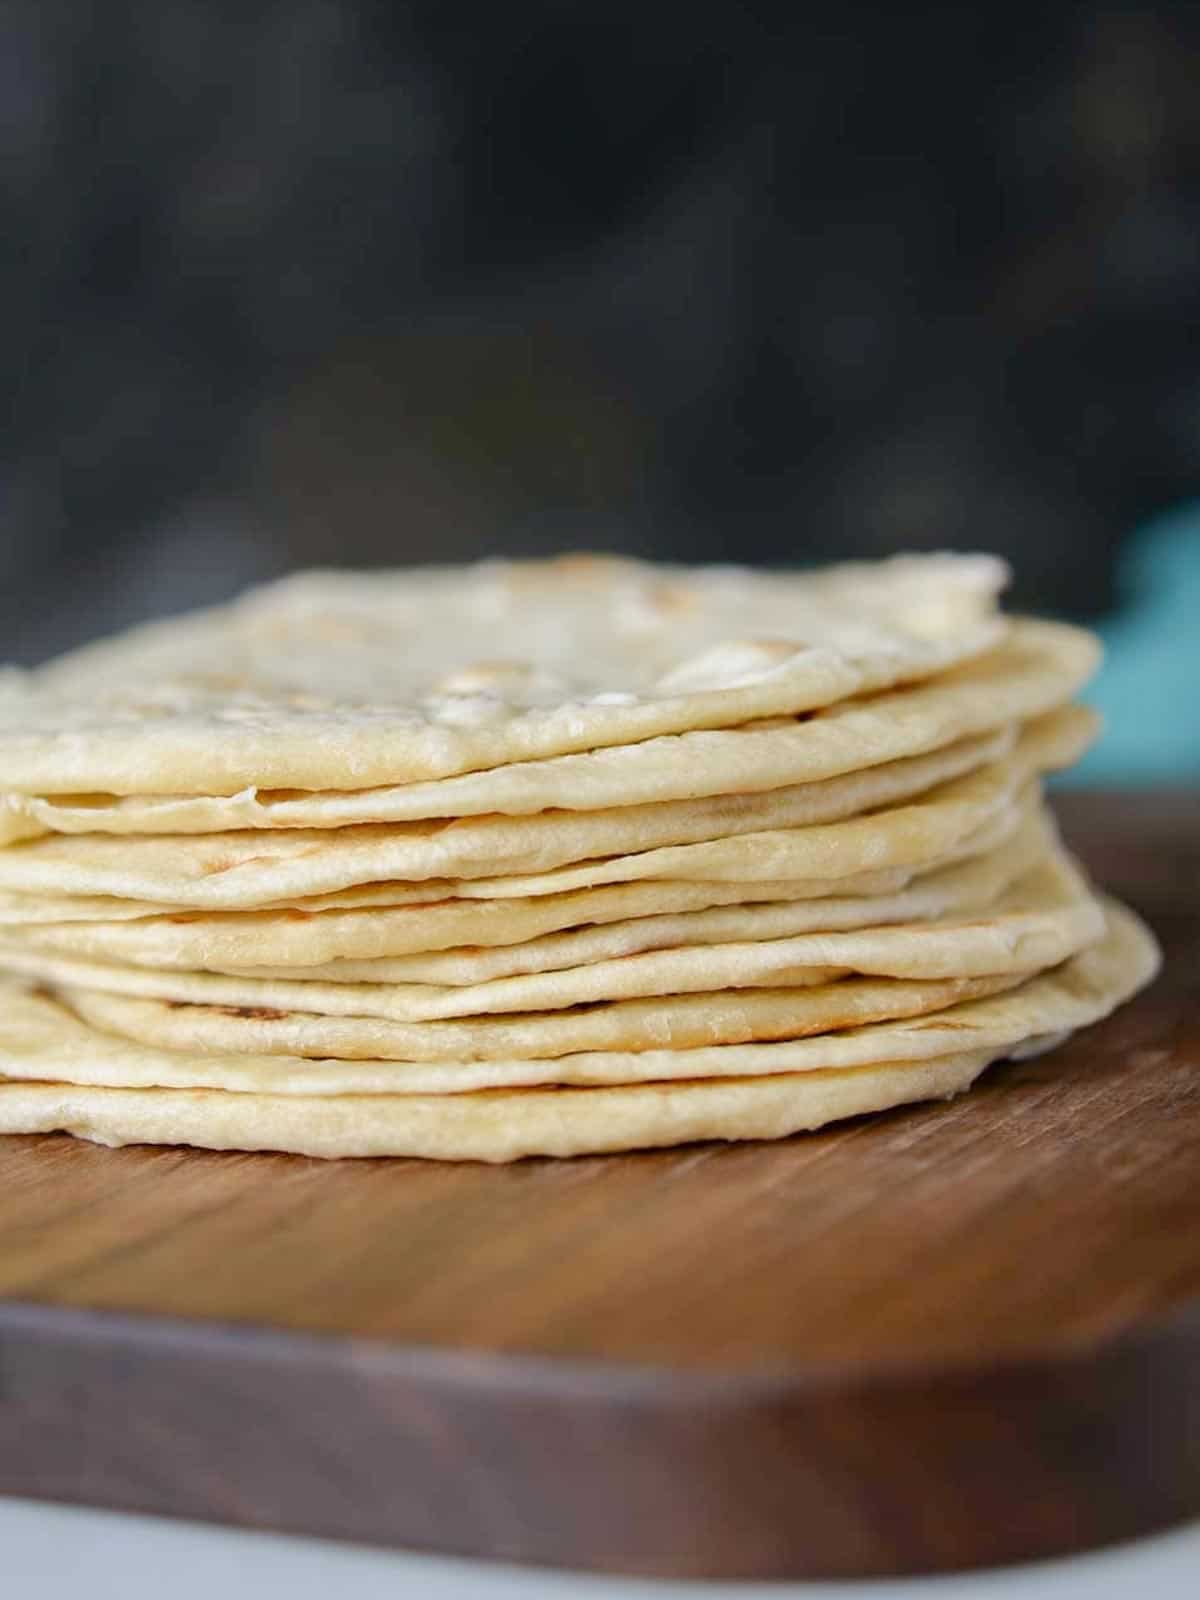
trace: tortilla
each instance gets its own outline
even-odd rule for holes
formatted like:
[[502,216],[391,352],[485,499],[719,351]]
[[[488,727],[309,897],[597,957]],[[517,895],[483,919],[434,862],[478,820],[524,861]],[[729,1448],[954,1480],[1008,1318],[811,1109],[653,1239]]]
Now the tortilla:
[[442,1061],[558,1056],[589,1050],[689,1049],[703,1045],[798,1037],[896,1016],[920,1015],[1018,983],[1025,974],[929,980],[854,978],[808,987],[753,988],[613,1001],[563,1010],[410,1022],[363,1016],[325,1016],[266,1008],[223,1006],[136,997],[65,983],[54,990],[80,1015],[95,1026],[133,1041],[181,1051],[296,1055],[323,1058]]
[[[232,832],[263,828],[319,828],[383,822],[406,824],[411,836],[474,841],[477,854],[496,858],[540,856],[545,865],[716,837],[722,834],[827,821],[897,801],[1008,754],[1016,729],[1005,726],[914,757],[829,779],[750,794],[739,793],[580,812],[542,811],[513,818],[492,814],[415,827],[403,815],[408,788],[367,790],[357,794],[313,794],[272,801],[251,790],[232,797],[70,797],[51,799],[10,794],[0,799],[0,845],[49,833],[174,834]],[[1081,707],[1068,707],[1046,715],[1075,721],[1088,741],[1098,719]]]
[[620,829],[620,812],[597,821],[581,817],[553,818],[539,848],[502,858],[498,851],[498,830],[528,834],[541,819],[429,823],[364,825],[331,830],[250,830],[232,834],[163,836],[54,835],[0,849],[0,889],[122,896],[211,910],[249,909],[382,881],[485,880],[507,895],[539,894],[649,878],[717,880],[835,879],[887,868],[930,866],[1012,805],[1033,773],[1063,763],[1079,746],[1073,718],[1063,728],[1053,718],[1025,729],[1011,755],[898,804],[830,823],[767,830],[621,854],[574,866],[578,832],[590,831],[594,850]]
[[[20,925],[45,923],[126,921],[168,915],[187,917],[202,915],[185,907],[108,895],[56,894],[45,891],[0,891],[0,924]],[[363,884],[334,894],[317,896],[268,909],[300,909],[308,913],[332,909],[392,908],[427,903],[431,896],[455,897],[457,884],[430,880],[419,884]]]
[[53,984],[202,1005],[414,1022],[446,1018],[554,1011],[590,1004],[661,995],[665,1007],[681,994],[751,987],[813,987],[853,973],[923,979],[1030,972],[1062,961],[1103,933],[1102,913],[1081,875],[1062,857],[1039,865],[983,917],[785,938],[653,951],[561,970],[515,976],[465,986],[360,982],[326,983],[298,974],[290,981],[73,961],[8,941],[0,944],[0,966]]
[[[896,894],[732,905],[680,913],[645,915],[611,923],[571,928],[517,944],[461,948],[360,961],[342,959],[301,966],[304,977],[329,982],[408,983],[467,985],[529,973],[552,971],[664,949],[790,938],[798,935],[932,920],[954,914],[981,913],[1051,850],[1054,832],[1045,816],[1031,815],[1012,838],[991,853],[918,877]],[[260,977],[291,978],[298,976],[298,966],[216,965],[197,959],[194,967]]]
[[1068,702],[1097,666],[1096,640],[1069,626],[999,616],[1004,565],[985,557],[923,556],[802,573],[670,567],[599,557],[366,574],[306,573],[212,610],[135,630],[0,682],[0,1133],[62,1129],[103,1142],[183,1142],[218,1148],[499,1160],[673,1144],[699,1138],[767,1138],[966,1087],[993,1058],[1039,1052],[1114,1008],[1157,969],[1157,946],[1133,915],[1098,898],[1062,848],[1041,802],[1041,775],[1075,762],[1095,735],[1095,715]]
[[328,790],[405,783],[813,708],[934,675],[997,644],[1006,630],[994,603],[1007,572],[994,558],[937,555],[795,573],[754,572],[737,568],[677,568],[599,557],[357,574],[321,572],[296,575],[219,608],[142,627],[54,661],[0,696],[0,768],[10,789],[36,795],[86,792],[232,795],[250,784]]
[[[800,721],[778,721],[719,731],[690,733],[543,761],[530,761],[436,783],[407,785],[403,789],[403,815],[412,818],[493,813],[520,814],[552,808],[590,810],[728,793],[731,788],[747,793],[825,779],[915,755],[1060,707],[1093,673],[1100,653],[1092,635],[1058,625],[1017,621],[1004,648],[941,679],[863,702],[848,701]],[[356,794],[326,795],[323,822],[355,822]],[[310,797],[267,793],[261,803],[285,807],[295,798],[307,804]],[[210,807],[211,799],[196,797],[186,803]],[[252,806],[248,820],[254,824],[260,813]]]
[[486,879],[491,893],[535,896],[652,877],[715,880],[730,878],[747,881],[812,877],[834,880],[874,869],[897,867],[923,869],[976,850],[975,836],[994,825],[1009,833],[1016,825],[1015,807],[1026,804],[1038,774],[1071,764],[1081,752],[1078,724],[1050,719],[1034,721],[1022,733],[1011,756],[936,787],[910,801],[829,824],[764,831],[529,872],[510,861],[500,866],[500,876]]
[[347,1097],[320,1100],[228,1094],[202,1090],[106,1089],[42,1083],[0,1083],[0,1134],[65,1132],[110,1147],[132,1144],[187,1145],[216,1150],[282,1151],[323,1158],[403,1156],[498,1163],[539,1155],[562,1157],[678,1145],[703,1140],[775,1139],[846,1118],[926,1099],[947,1098],[966,1089],[988,1063],[986,1054],[946,1057],[912,1066],[880,1066],[852,1072],[604,1090],[500,1091],[461,1096]]
[[[288,907],[221,913],[159,907],[160,916],[126,921],[72,921],[43,925],[29,919],[16,924],[22,940],[36,947],[86,958],[174,968],[238,969],[263,963],[308,966],[340,959],[370,959],[453,948],[466,943],[486,947],[519,943],[562,929],[713,908],[802,902],[861,901],[864,916],[942,868],[983,858],[1018,834],[1033,811],[1002,813],[927,875],[898,867],[836,880],[734,882],[649,881],[534,897],[463,898],[459,895],[379,908],[321,909],[323,901],[299,901]],[[451,886],[463,892],[503,883],[503,879]],[[443,894],[443,886],[430,886],[430,894]]]
[[[716,1071],[712,1078],[659,1079],[614,1087],[496,1088],[458,1093],[310,1092],[320,1082],[414,1081],[407,1067],[183,1055],[129,1048],[89,1029],[51,1001],[15,990],[0,1010],[0,1068],[10,1080],[0,1084],[0,1132],[67,1132],[102,1143],[186,1143],[214,1149],[283,1150],[324,1157],[400,1155],[503,1162],[529,1155],[561,1156],[681,1144],[700,1139],[776,1138],[849,1116],[964,1090],[992,1059],[1007,1053],[1030,1054],[1048,1038],[1103,1017],[1150,979],[1160,959],[1153,939],[1133,915],[1109,903],[1106,939],[1061,968],[995,1000],[960,1006],[948,1017],[777,1045],[732,1047],[726,1071],[714,1067],[714,1051],[656,1052],[633,1063],[654,1070],[690,1055],[685,1071]],[[61,1069],[180,1081],[190,1075],[241,1080],[239,1093],[218,1089],[95,1087],[56,1079]],[[588,1058],[574,1057],[554,1070],[588,1072]],[[871,1054],[894,1047],[911,1052],[898,1059]],[[976,1046],[961,1053],[939,1053],[944,1044]],[[869,1064],[834,1066],[818,1062],[863,1060]],[[753,1060],[761,1076],[739,1075]],[[277,1092],[260,1092],[272,1075]]]
[[9,981],[0,1018],[0,1075],[116,1087],[211,1088],[236,1093],[315,1096],[472,1093],[481,1089],[558,1084],[575,1087],[764,1076],[855,1068],[887,1060],[916,1061],[969,1048],[1026,1056],[1034,1052],[1028,1040],[1061,1037],[1104,1016],[1154,976],[1160,958],[1152,936],[1130,912],[1105,900],[1105,937],[1060,967],[985,997],[965,999],[941,1012],[900,1020],[872,1022],[831,1033],[767,1043],[726,1044],[688,1049],[583,1052],[554,1058],[521,1058],[428,1063],[265,1056],[173,1050],[138,1043],[101,1031],[60,1001]]

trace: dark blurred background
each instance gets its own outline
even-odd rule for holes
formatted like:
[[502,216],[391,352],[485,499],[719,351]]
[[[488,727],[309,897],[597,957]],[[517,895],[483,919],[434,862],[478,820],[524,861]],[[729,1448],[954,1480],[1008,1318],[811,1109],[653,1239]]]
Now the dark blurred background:
[[0,460],[3,654],[29,660],[117,622],[217,597],[298,562],[390,563],[582,545],[688,558],[794,562],[922,547],[994,548],[1012,557],[1022,603],[1093,617],[1113,608],[1123,544],[1145,519],[1196,493],[1200,451],[1200,6],[763,4],[358,3],[354,0],[8,0],[0,17],[0,112],[8,199],[0,289],[10,400]]

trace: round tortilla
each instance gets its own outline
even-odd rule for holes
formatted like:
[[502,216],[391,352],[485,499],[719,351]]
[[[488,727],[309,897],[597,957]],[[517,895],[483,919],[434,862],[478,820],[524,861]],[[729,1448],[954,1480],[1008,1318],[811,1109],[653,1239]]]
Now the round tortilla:
[[107,1089],[47,1083],[0,1083],[0,1134],[65,1132],[110,1147],[132,1144],[187,1145],[214,1150],[279,1151],[324,1158],[401,1156],[500,1163],[537,1155],[563,1157],[672,1146],[703,1140],[766,1140],[814,1130],[833,1121],[927,1099],[949,1097],[966,1089],[989,1062],[986,1054],[945,1057],[911,1066],[881,1066],[837,1073],[602,1090],[500,1091],[441,1097],[348,1096],[331,1099],[230,1095],[204,1090]]
[[[201,958],[186,964],[192,968],[285,980],[300,975],[326,982],[469,985],[526,974],[555,971],[657,950],[790,938],[800,935],[925,921],[985,911],[1020,878],[1055,849],[1056,837],[1046,816],[1032,813],[1009,840],[992,852],[913,879],[907,887],[891,895],[738,904],[677,913],[660,913],[570,928],[511,945],[471,945],[437,951],[364,960],[342,959],[286,965],[214,964]],[[261,958],[264,950],[246,944],[247,954]]]
[[[883,869],[931,867],[991,822],[1011,812],[1034,773],[1062,763],[1077,747],[1074,730],[1037,723],[1023,732],[1011,756],[934,787],[913,799],[837,821],[772,829],[605,856],[579,865],[552,864],[576,861],[574,835],[586,825],[593,834],[592,847],[600,849],[605,830],[620,832],[620,812],[596,825],[578,816],[551,823],[539,851],[501,859],[494,830],[479,822],[365,825],[331,830],[254,830],[228,834],[164,836],[54,835],[0,849],[0,890],[123,896],[212,911],[250,909],[385,881],[484,880],[490,893],[525,896],[652,878],[699,880],[838,879]],[[529,830],[539,819],[491,819],[507,830]]]
[[0,694],[0,766],[9,789],[37,795],[86,792],[231,795],[250,784],[307,789],[358,788],[410,782],[805,710],[936,674],[995,645],[1006,632],[994,604],[1006,570],[993,558],[936,555],[791,574],[733,568],[671,568],[604,556],[374,573],[298,574],[219,608],[138,628],[60,659],[23,680],[10,676]]
[[355,982],[327,983],[299,973],[287,980],[73,961],[8,940],[0,943],[0,966],[49,983],[177,1002],[342,1017],[367,1017],[413,1022],[447,1018],[555,1011],[582,1005],[661,995],[665,1007],[681,994],[753,987],[815,987],[851,973],[920,979],[1022,974],[1061,962],[1103,933],[1103,916],[1082,875],[1062,856],[1037,866],[984,915],[845,932],[803,934],[789,938],[657,950],[568,968],[461,985]]
[[262,1007],[223,1006],[137,997],[64,983],[54,989],[76,1012],[97,1027],[134,1041],[180,1051],[296,1055],[318,1058],[442,1061],[561,1056],[588,1050],[689,1049],[704,1045],[807,1036],[874,1020],[927,1013],[1022,981],[1021,974],[932,980],[853,978],[812,986],[764,987],[612,1001],[562,1010],[409,1022],[362,1016],[323,1016]]
[[[275,828],[317,829],[367,823],[407,824],[412,838],[437,838],[494,859],[531,857],[545,865],[777,827],[804,825],[851,815],[910,796],[1010,753],[1016,730],[1008,725],[919,755],[827,779],[755,793],[737,793],[571,812],[550,809],[514,817],[473,813],[468,819],[416,820],[406,815],[412,786],[337,795],[295,793],[289,798],[263,796],[253,789],[232,797],[35,797],[12,794],[0,798],[0,845],[49,833],[153,834],[222,833]],[[1098,718],[1074,705],[1045,715],[1078,724],[1081,747],[1092,738]]]
[[[1056,624],[1016,620],[1003,647],[937,679],[869,699],[836,704],[798,721],[785,719],[711,731],[690,732],[544,760],[526,760],[482,772],[394,789],[343,792],[350,768],[339,777],[339,791],[315,795],[249,788],[231,799],[207,795],[114,799],[110,795],[75,797],[75,802],[114,812],[110,826],[116,831],[127,807],[134,831],[164,831],[171,816],[188,832],[201,821],[233,821],[235,811],[247,826],[262,826],[265,816],[311,817],[313,801],[320,800],[322,826],[369,821],[381,806],[393,820],[467,816],[494,813],[517,815],[551,809],[592,811],[729,793],[732,778],[738,792],[748,793],[825,780],[920,754],[1060,708],[1094,672],[1100,652],[1092,635]],[[21,796],[8,796],[0,806],[15,831],[41,830]]]
[[648,919],[726,908],[753,915],[761,905],[774,905],[786,933],[789,914],[801,920],[789,931],[800,932],[838,926],[859,926],[911,916],[934,915],[966,902],[972,887],[959,885],[950,874],[964,866],[986,868],[1010,842],[1018,843],[1035,812],[1026,811],[1009,832],[1007,815],[968,842],[959,859],[922,875],[896,868],[828,883],[817,880],[714,883],[652,880],[530,898],[440,898],[375,909],[322,909],[325,902],[301,901],[289,907],[235,912],[171,911],[126,921],[69,921],[43,925],[30,916],[11,923],[23,941],[37,948],[83,958],[180,969],[237,970],[258,965],[311,967],[342,960],[373,960],[463,946],[493,948],[523,943],[563,930],[620,923],[644,926]]
[[[463,1093],[429,1093],[417,1088],[422,1069],[379,1062],[358,1064],[194,1055],[134,1047],[90,1028],[49,999],[14,988],[0,1015],[0,1132],[67,1132],[103,1143],[181,1143],[216,1149],[281,1150],[325,1157],[399,1155],[506,1162],[529,1154],[562,1156],[680,1144],[699,1139],[776,1138],[846,1117],[963,1090],[993,1058],[1031,1053],[1049,1039],[1104,1017],[1154,976],[1160,958],[1153,937],[1129,911],[1107,902],[1107,937],[1063,966],[995,999],[966,1003],[941,1016],[777,1045],[736,1045],[723,1050],[659,1051],[630,1058],[576,1056],[553,1064],[560,1083],[610,1083],[614,1072],[660,1074],[646,1082],[617,1078],[615,1087],[478,1088],[481,1073],[497,1082],[531,1066],[523,1061],[437,1068],[439,1084],[454,1074]],[[121,1082],[221,1083],[222,1087],[94,1087],[119,1073]]]
[[306,1058],[295,1056],[208,1052],[137,1042],[106,1031],[59,999],[8,980],[0,1021],[0,1076],[114,1087],[208,1088],[237,1093],[314,1096],[472,1093],[481,1089],[555,1085],[593,1087],[725,1077],[753,1077],[860,1067],[887,1060],[916,1061],[969,1048],[1027,1053],[1024,1041],[1067,1034],[1102,1017],[1151,979],[1160,961],[1153,937],[1129,911],[1105,900],[1105,937],[1056,969],[958,1001],[942,1010],[862,1023],[833,1032],[775,1041],[673,1048],[583,1051],[556,1057],[513,1056],[482,1060],[453,1059],[430,1062]]

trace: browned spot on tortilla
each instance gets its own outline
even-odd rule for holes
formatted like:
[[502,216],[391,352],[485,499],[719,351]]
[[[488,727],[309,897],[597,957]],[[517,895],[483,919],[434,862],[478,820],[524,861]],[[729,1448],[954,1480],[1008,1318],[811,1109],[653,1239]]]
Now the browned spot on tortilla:
[[261,862],[273,862],[274,858],[266,855],[255,855],[253,856],[238,856],[231,859],[224,859],[213,865],[204,867],[202,876],[208,876],[217,875]]
[[682,583],[663,582],[655,586],[651,593],[651,603],[660,612],[667,615],[687,613],[698,609],[700,600],[697,590]]
[[205,1009],[239,1019],[272,1021],[285,1019],[289,1012],[268,1007],[230,1005],[206,1006],[204,1002],[179,999],[167,999],[163,1002],[169,1009]]

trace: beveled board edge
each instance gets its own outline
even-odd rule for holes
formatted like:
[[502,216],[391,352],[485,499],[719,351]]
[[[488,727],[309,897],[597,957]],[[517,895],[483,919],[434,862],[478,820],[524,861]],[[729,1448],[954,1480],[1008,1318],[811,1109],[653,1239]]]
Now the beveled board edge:
[[920,1574],[1046,1558],[1140,1536],[1200,1514],[1200,1301],[1107,1343],[985,1368],[708,1372],[414,1348],[364,1340],[0,1301],[0,1493],[506,1561],[650,1576],[767,1579]]

